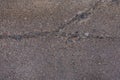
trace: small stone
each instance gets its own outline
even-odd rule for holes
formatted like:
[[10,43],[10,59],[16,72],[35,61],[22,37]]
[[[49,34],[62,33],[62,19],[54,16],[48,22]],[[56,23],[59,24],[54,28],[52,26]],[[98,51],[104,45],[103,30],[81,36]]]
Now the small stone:
[[24,17],[24,20],[27,20],[27,17]]
[[11,55],[13,53],[10,52],[7,54]]
[[103,64],[99,62],[98,64],[100,65]]
[[89,35],[88,31],[87,33],[83,34],[88,37]]

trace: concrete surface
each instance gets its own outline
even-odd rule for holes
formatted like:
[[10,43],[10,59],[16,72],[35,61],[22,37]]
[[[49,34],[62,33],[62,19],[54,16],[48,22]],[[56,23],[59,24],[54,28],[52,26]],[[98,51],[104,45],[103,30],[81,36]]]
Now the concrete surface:
[[0,80],[120,80],[120,0],[0,0]]

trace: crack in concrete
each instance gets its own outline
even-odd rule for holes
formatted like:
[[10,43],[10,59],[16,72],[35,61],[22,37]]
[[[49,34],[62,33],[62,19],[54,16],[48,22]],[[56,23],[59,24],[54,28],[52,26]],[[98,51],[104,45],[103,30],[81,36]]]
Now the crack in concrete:
[[77,33],[79,32],[77,32],[74,34],[66,34],[65,32],[61,32],[61,30],[62,30],[68,25],[76,21],[81,21],[87,18],[89,18],[87,17],[91,15],[93,10],[99,5],[100,2],[101,4],[101,0],[100,0],[96,2],[94,6],[93,6],[87,10],[81,13],[77,14],[71,19],[67,22],[61,25],[59,26],[61,27],[57,27],[59,28],[53,31],[49,32],[45,31],[47,32],[30,32],[25,34],[15,35],[0,35],[0,39],[13,39],[19,41],[23,39],[34,38],[38,38],[36,37],[43,36],[52,35],[62,37],[66,37],[68,40],[73,38],[84,39],[85,37],[90,39],[90,38],[99,39],[120,39],[120,37],[114,37],[110,36],[112,37],[108,36],[110,37],[102,36],[92,36],[94,35],[88,36],[86,37],[87,36],[79,37],[82,36]]
[[72,33],[68,33],[68,34],[64,32],[65,33],[59,34],[59,33],[45,32],[32,32],[28,33],[20,35],[0,35],[0,39],[13,39],[19,41],[21,41],[23,39],[36,38],[40,36],[48,36],[52,35],[56,36],[60,38],[63,37],[67,38],[67,40],[71,40],[76,38],[77,40],[86,39],[109,39],[113,40],[116,39],[120,39],[120,37],[107,36],[103,36],[97,35],[96,36],[91,34],[87,36],[82,34],[77,33],[79,32]]
[[114,40],[118,39],[119,41],[120,37],[115,36],[103,35],[105,36],[101,35],[97,35],[91,34],[87,35],[83,34],[79,34],[79,32],[74,32],[76,33],[67,33],[69,34],[65,33],[64,32],[64,36],[63,33],[60,37],[68,38],[65,40],[69,42],[70,41],[71,42],[80,41],[82,39],[95,39],[104,40],[102,39]]
[[45,36],[51,33],[49,32],[32,32],[28,33],[19,35],[0,35],[0,39],[12,39],[20,41],[21,40],[27,38],[25,39],[31,38],[35,38],[41,36]]
[[76,21],[79,22],[84,20],[88,18],[92,13],[93,10],[94,12],[94,10],[98,5],[99,7],[99,3],[101,3],[101,0],[98,0],[93,6],[86,10],[80,13],[78,13],[69,20],[63,24],[61,25],[59,26],[61,27],[57,27],[59,28],[54,31],[55,32],[59,32],[65,28],[67,26]]

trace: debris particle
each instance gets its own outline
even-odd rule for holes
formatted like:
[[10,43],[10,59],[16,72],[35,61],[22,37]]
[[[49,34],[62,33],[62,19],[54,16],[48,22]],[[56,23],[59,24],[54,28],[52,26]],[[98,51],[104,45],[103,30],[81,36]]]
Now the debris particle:
[[84,34],[87,38],[89,35],[88,31],[87,33]]

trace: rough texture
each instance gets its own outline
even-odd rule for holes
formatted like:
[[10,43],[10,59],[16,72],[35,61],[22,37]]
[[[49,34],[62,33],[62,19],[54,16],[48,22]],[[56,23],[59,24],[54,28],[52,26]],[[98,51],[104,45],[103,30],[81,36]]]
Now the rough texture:
[[120,37],[120,0],[0,0],[0,80],[120,80],[120,41],[119,43]]

